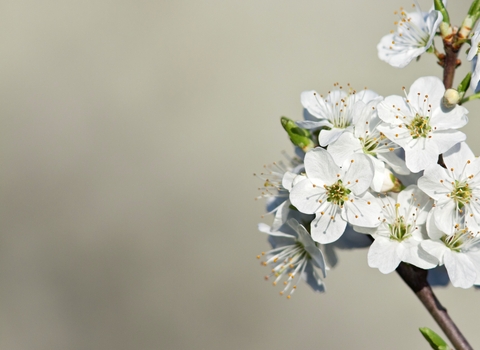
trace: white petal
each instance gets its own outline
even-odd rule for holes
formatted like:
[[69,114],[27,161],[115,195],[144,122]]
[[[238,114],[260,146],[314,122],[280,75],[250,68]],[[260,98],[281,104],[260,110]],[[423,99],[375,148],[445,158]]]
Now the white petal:
[[340,209],[336,205],[333,212],[328,212],[323,215],[317,213],[315,218],[311,224],[311,231],[312,239],[317,242],[324,244],[331,243],[335,241],[342,235],[345,230],[347,222],[341,217],[340,213]]
[[435,222],[435,215],[434,213],[436,209],[434,207],[429,213],[427,217],[426,225],[428,236],[433,240],[440,240],[445,234],[445,232],[444,232],[438,228]]
[[463,132],[455,130],[445,130],[439,131],[432,133],[432,138],[431,139],[437,146],[438,154],[448,151],[452,147],[458,143],[466,140],[466,136]]
[[325,126],[332,127],[333,126],[330,121],[326,120],[318,120],[314,121],[308,120],[305,120],[301,121],[296,121],[295,124],[302,128],[307,129],[317,129],[323,127],[321,126]]
[[322,119],[328,119],[327,109],[325,101],[321,98],[319,94],[312,90],[313,91],[308,91],[302,92],[301,97],[301,102],[303,106],[309,113],[317,118]]
[[340,169],[335,163],[332,157],[325,149],[321,148],[316,148],[307,152],[304,159],[306,173],[309,179],[318,186],[323,186],[324,184],[331,185],[337,181],[337,174],[343,173]]
[[420,138],[412,141],[418,142],[416,143],[412,143],[411,149],[405,149],[406,155],[406,164],[409,170],[415,173],[425,169],[427,167],[436,163],[438,159],[439,152],[436,144],[430,143],[425,140],[421,140]]
[[325,292],[325,287],[323,282],[313,267],[312,264],[308,264],[303,272],[302,276],[306,282],[310,285],[315,292]]
[[433,212],[435,220],[435,224],[440,230],[449,235],[454,233],[455,229],[455,224],[459,223],[459,218],[457,215],[457,210],[455,202],[452,200],[446,202],[441,206],[437,205]]
[[472,286],[476,279],[476,274],[475,267],[465,254],[461,253],[454,252],[450,250],[445,253],[444,258],[444,263],[453,286],[463,288],[468,288]]
[[370,186],[373,179],[374,171],[373,165],[369,157],[364,154],[359,154],[357,153],[348,158],[344,163],[343,169],[348,168],[342,178],[343,184],[355,194],[359,195],[363,194]]
[[343,164],[346,159],[355,153],[362,152],[362,147],[359,139],[354,136],[351,132],[344,132],[337,140],[329,145],[328,150],[337,165],[340,166]]
[[381,215],[381,209],[377,202],[371,199],[355,198],[353,202],[349,201],[345,202],[345,212],[347,220],[351,225],[366,227],[377,227],[380,223],[379,218]]
[[453,109],[447,110],[448,109],[438,108],[433,110],[432,117],[430,121],[430,125],[438,130],[457,129],[462,127],[466,125],[468,121],[468,110],[462,106],[457,105]]
[[428,254],[423,251],[423,255],[419,249],[419,242],[417,242],[413,239],[409,239],[400,243],[404,248],[400,253],[397,249],[397,253],[402,261],[416,266],[423,269],[430,269],[438,265],[438,260],[433,256]]
[[438,260],[440,265],[443,264],[444,260],[443,260],[445,252],[449,251],[450,249],[446,247],[443,243],[439,241],[425,240],[421,242],[420,243],[421,248],[425,250],[425,251],[433,256]]
[[298,234],[298,240],[303,244],[304,248],[309,254],[313,261],[316,266],[320,268],[325,278],[326,271],[326,267],[323,255],[319,248],[315,244],[310,235],[307,231],[304,226],[300,225],[297,220],[293,219],[288,219],[288,225],[295,230]]
[[277,207],[273,223],[272,224],[272,229],[273,231],[277,231],[286,221],[290,210],[289,206],[291,205],[290,200],[287,199],[287,200]]
[[[444,162],[448,169],[453,168],[455,175],[459,176],[462,172],[464,168],[469,160],[472,162],[475,160],[475,156],[469,147],[466,142],[460,142],[455,145],[445,152],[443,155]],[[473,172],[476,173],[476,171]]]
[[428,95],[428,102],[433,110],[440,106],[442,100],[445,92],[445,88],[442,82],[438,77],[432,76],[418,78],[411,86],[409,90],[408,97],[409,101],[417,107],[423,107],[424,105],[425,95]]
[[430,166],[425,169],[424,174],[418,181],[418,187],[423,191],[433,198],[437,200],[443,198],[453,190],[451,186],[451,181],[453,180],[445,169],[437,164],[435,164]]
[[410,172],[406,166],[405,161],[398,156],[395,152],[391,151],[390,152],[378,153],[377,156],[378,158],[386,163],[398,174],[402,175],[406,175],[410,174]]
[[306,179],[294,185],[290,193],[290,200],[293,205],[301,212],[307,214],[313,214],[318,211],[324,204],[324,202],[321,203],[318,201],[325,197],[325,189],[320,186],[314,186],[308,177]]
[[[406,115],[410,115],[410,109],[404,98],[396,95],[392,95],[385,98],[385,100],[379,103],[377,107],[378,115],[385,123],[395,125],[397,125],[405,121],[400,116]],[[400,109],[400,111],[397,110]]]
[[295,179],[298,175],[298,174],[288,171],[286,171],[282,178],[282,185],[286,190],[290,191],[293,185],[294,178]]
[[[372,181],[371,188],[376,192],[387,192],[382,190],[386,179],[391,185],[392,183],[390,177],[391,172],[387,169],[385,167],[385,163],[378,159],[373,157],[369,157],[372,162],[374,166],[374,176]],[[388,188],[390,189],[394,186],[392,185]],[[384,178],[387,177],[387,179]]]
[[473,264],[475,268],[476,275],[476,279],[474,283],[475,285],[479,285],[480,283],[480,251],[476,251],[474,252],[468,252],[467,255],[469,259]]
[[399,244],[398,242],[382,237],[378,237],[372,244],[369,249],[368,256],[368,265],[373,268],[378,268],[383,274],[387,274],[393,272],[397,268],[401,261],[397,254],[397,247]]
[[326,130],[324,129],[320,131],[319,138],[319,144],[323,147],[327,146],[331,143],[337,140],[346,130],[346,129],[333,128],[330,130]]

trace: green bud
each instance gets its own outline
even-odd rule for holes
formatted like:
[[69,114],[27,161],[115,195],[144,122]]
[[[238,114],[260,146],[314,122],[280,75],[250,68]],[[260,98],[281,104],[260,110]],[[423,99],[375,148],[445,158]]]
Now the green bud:
[[443,340],[440,336],[430,329],[426,327],[422,327],[424,328],[419,328],[420,331],[424,337],[429,343],[432,349],[439,350],[449,350],[448,344]]
[[281,123],[283,127],[287,133],[291,141],[294,145],[300,147],[305,153],[316,146],[312,140],[310,131],[306,129],[301,128],[296,125],[294,121],[286,117],[281,116]]
[[450,21],[448,13],[444,5],[442,0],[434,0],[434,4],[435,10],[437,10],[441,13],[443,18],[442,22],[439,27],[441,35],[443,39],[448,41],[451,42],[453,38],[453,29],[450,23]]
[[478,18],[478,17],[480,14],[480,0],[474,0],[471,5],[469,9],[468,14],[471,17]]
[[434,4],[435,10],[440,11],[442,14],[443,18],[442,22],[447,24],[450,25],[450,22],[448,13],[442,0],[434,0]]
[[463,21],[461,26],[457,33],[458,39],[458,43],[462,44],[463,43],[467,41],[471,31],[473,28],[479,16],[480,12],[473,16],[467,15]]
[[472,29],[474,28],[476,23],[480,16],[480,0],[474,0],[470,7],[467,15],[463,21],[461,26],[458,31],[457,35],[458,39],[458,43],[456,46],[459,48],[464,41],[468,40],[468,38]]

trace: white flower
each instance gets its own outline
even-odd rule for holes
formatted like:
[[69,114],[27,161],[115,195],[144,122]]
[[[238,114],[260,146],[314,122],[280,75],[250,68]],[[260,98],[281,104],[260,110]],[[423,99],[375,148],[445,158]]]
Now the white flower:
[[437,226],[444,232],[451,235],[455,230],[455,226],[459,225],[464,214],[465,216],[465,223],[471,232],[480,233],[480,159],[476,158],[466,143],[463,142],[454,146],[448,151],[444,153],[443,157],[446,169],[437,164],[432,165],[424,170],[424,176],[419,179],[418,186],[431,197],[436,201],[433,211]]
[[347,160],[342,168],[337,166],[329,153],[320,147],[307,152],[305,159],[305,166],[306,176],[299,175],[295,180],[290,195],[290,201],[301,213],[317,215],[311,224],[311,232],[313,240],[324,244],[336,241],[344,233],[347,222],[360,226],[373,227],[379,224],[378,219],[380,208],[373,200],[373,196],[366,192],[370,185],[373,177],[373,167],[368,157],[362,154],[354,154]]
[[400,147],[390,140],[378,130],[377,126],[381,124],[382,120],[378,117],[376,107],[381,98],[377,98],[365,105],[354,125],[353,132],[345,132],[335,141],[330,144],[327,151],[332,155],[337,165],[342,165],[344,161],[354,153],[362,153],[368,156],[374,165],[375,173],[372,185],[372,189],[377,192],[380,192],[385,182],[385,176],[392,174],[385,167],[385,162],[397,173],[406,175],[410,173],[404,162],[394,151]]
[[364,90],[357,92],[351,89],[347,92],[337,89],[328,93],[327,97],[325,98],[314,91],[306,91],[301,94],[301,101],[303,106],[313,118],[313,120],[297,121],[298,126],[308,129],[316,129],[322,127],[326,127],[330,129],[321,129],[319,136],[319,145],[326,146],[337,139],[345,130],[351,130],[366,103],[378,97],[378,94],[370,90]]
[[470,84],[470,88],[476,92],[480,91],[479,90],[480,72],[480,64],[478,64],[478,56],[480,41],[480,26],[477,26],[473,35],[471,39],[471,47],[469,51],[467,56],[467,60],[472,61],[472,74]]
[[411,87],[406,98],[394,95],[386,97],[378,106],[379,117],[389,125],[380,125],[376,127],[390,139],[400,145],[405,151],[406,165],[413,172],[418,172],[437,162],[439,154],[443,153],[456,144],[466,139],[465,133],[453,129],[461,128],[468,122],[467,111],[464,107],[458,105],[450,109],[443,107],[441,102],[445,92],[444,85],[438,77],[423,77],[416,80]]
[[422,12],[419,8],[417,12],[407,13],[401,10],[400,14],[401,18],[398,23],[397,32],[389,34],[383,37],[377,46],[379,58],[394,67],[403,68],[415,58],[426,52],[432,44],[437,29],[442,21],[443,17],[439,11],[433,10],[429,12]]
[[[268,252],[261,254],[266,256],[267,260],[261,263],[265,266],[270,264],[273,266],[271,275],[264,278],[267,280],[272,276],[276,277],[272,285],[276,285],[280,280],[284,279],[284,288],[279,295],[283,295],[290,289],[287,298],[294,292],[297,286],[294,282],[296,276],[301,277],[316,291],[325,292],[325,287],[315,268],[319,268],[322,272],[324,278],[326,275],[326,267],[323,255],[304,227],[298,223],[295,219],[289,219],[287,223],[291,230],[284,226],[282,231],[272,232],[271,228],[265,224],[259,224],[259,231],[269,234],[269,241],[273,249]],[[261,258],[260,254],[257,258]]]
[[436,226],[434,215],[430,214],[427,223],[427,229],[431,240],[426,240],[420,243],[421,248],[438,259],[440,265],[445,265],[447,272],[452,283],[455,287],[468,288],[475,284],[480,284],[480,236],[472,233],[468,229],[463,223],[457,226],[455,231],[452,235],[448,235]]
[[423,227],[432,204],[432,200],[414,185],[407,188],[398,194],[397,200],[391,197],[384,197],[378,200],[382,202],[382,210],[381,223],[378,228],[373,229],[353,227],[362,233],[370,233],[375,239],[370,248],[368,254],[368,263],[370,267],[379,269],[382,273],[387,274],[393,272],[402,261],[424,269],[429,269],[437,266],[437,261],[429,255],[419,251],[418,246],[420,242],[424,239],[425,228]]
[[298,172],[303,168],[303,164],[298,158],[293,158],[289,160],[290,166],[286,166],[283,162],[274,163],[264,167],[266,171],[259,174],[253,174],[264,182],[262,187],[259,188],[262,194],[255,199],[267,198],[267,202],[266,205],[268,214],[274,214],[274,221],[272,225],[272,230],[275,231],[279,229],[286,221],[290,210],[289,192],[292,186],[293,179],[298,175],[292,171]]

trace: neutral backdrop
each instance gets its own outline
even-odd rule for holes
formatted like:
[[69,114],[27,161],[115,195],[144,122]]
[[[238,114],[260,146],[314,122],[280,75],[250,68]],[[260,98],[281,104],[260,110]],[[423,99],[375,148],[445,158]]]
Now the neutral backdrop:
[[[341,349],[428,349],[417,328],[425,325],[438,331],[432,319],[395,273],[384,275],[366,265],[366,250],[340,252],[340,263],[326,278],[327,294],[316,294],[303,283],[290,301],[278,296],[279,289],[262,280],[266,271],[254,257],[268,248],[265,235],[255,229],[263,213],[263,202],[254,200],[261,182],[252,176],[266,164],[283,159],[282,150],[291,154],[292,148],[279,123],[279,116],[301,119],[300,93],[311,88],[325,94],[337,81],[361,89],[366,86],[385,96],[399,93],[421,75],[442,75],[432,55],[426,55],[404,69],[394,69],[377,58],[376,46],[381,37],[394,28],[394,10],[403,5],[410,9],[410,1],[330,1],[226,0],[179,1],[70,1],[0,0],[0,106],[1,118],[0,345],[0,349]],[[449,288],[438,289],[438,295],[474,347],[480,345],[478,291]],[[480,155],[480,101],[467,104],[471,122],[463,129],[474,152]],[[452,0],[449,4],[453,23],[460,24],[470,3]],[[457,84],[471,64],[464,62],[456,80]],[[420,1],[424,9],[430,8],[428,1]]]

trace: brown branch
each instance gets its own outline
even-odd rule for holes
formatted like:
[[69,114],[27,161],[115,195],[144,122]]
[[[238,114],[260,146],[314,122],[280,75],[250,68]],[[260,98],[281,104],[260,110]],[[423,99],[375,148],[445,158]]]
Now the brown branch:
[[455,70],[460,63],[457,57],[458,50],[454,49],[451,43],[444,41],[445,55],[443,62],[444,73],[443,76],[443,82],[446,89],[452,88],[455,72]]
[[402,262],[396,270],[399,275],[415,294],[435,320],[454,347],[458,350],[471,350],[473,349],[447,313],[447,311],[440,303],[433,292],[427,280],[428,271],[416,267]]

